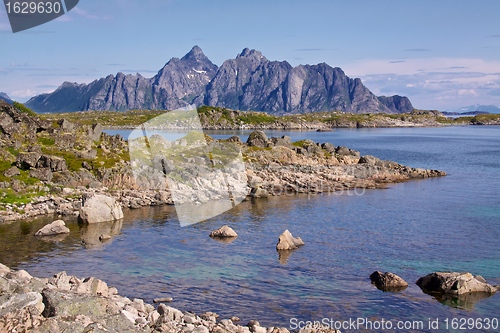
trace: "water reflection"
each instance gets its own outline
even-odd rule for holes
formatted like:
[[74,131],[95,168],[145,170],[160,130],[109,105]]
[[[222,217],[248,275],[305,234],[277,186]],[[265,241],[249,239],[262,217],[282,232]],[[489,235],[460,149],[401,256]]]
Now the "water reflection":
[[106,222],[86,224],[81,225],[80,231],[82,242],[87,249],[96,248],[102,246],[104,242],[110,242],[114,236],[119,234],[123,226],[123,220],[118,220],[116,221]]

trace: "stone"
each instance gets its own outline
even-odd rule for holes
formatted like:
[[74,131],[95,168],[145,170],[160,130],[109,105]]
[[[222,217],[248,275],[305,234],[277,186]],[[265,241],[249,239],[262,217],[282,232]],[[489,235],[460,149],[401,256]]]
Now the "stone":
[[333,144],[329,143],[323,143],[320,147],[329,153],[334,153],[335,151],[335,146]]
[[236,232],[230,227],[226,225],[225,225],[220,228],[211,232],[210,235],[210,237],[214,238],[218,237],[219,238],[232,237],[236,237],[238,236]]
[[37,311],[38,316],[44,311],[45,307],[41,293],[33,292],[27,292],[29,293],[22,294],[6,295],[0,296],[0,318],[7,313],[22,309],[28,307],[33,306]]
[[20,175],[20,171],[16,166],[12,166],[12,167],[8,169],[4,172],[4,176],[7,177],[11,178],[9,177]]
[[383,273],[379,271],[376,271],[369,276],[373,284],[375,284],[378,289],[385,291],[402,291],[408,287],[408,283],[401,278],[397,275],[390,272]]
[[266,134],[262,131],[253,131],[249,136],[246,142],[248,146],[254,146],[264,148],[268,146],[269,140]]
[[44,316],[49,317],[59,316],[60,317],[67,317],[81,315],[87,316],[93,318],[100,318],[112,314],[120,314],[120,309],[105,298],[91,295],[76,293],[72,291],[64,291],[60,290],[44,289],[42,292],[46,307],[44,311]]
[[47,182],[48,182],[52,181],[53,175],[51,170],[49,169],[51,168],[41,168],[39,169],[35,169],[31,170],[29,174],[31,178],[32,177],[37,178],[42,181]]
[[0,274],[5,274],[10,272],[11,271],[10,268],[0,263]]
[[369,155],[364,155],[366,156],[361,156],[359,161],[358,163],[360,164],[375,165],[381,160],[373,156]]
[[493,294],[496,292],[496,288],[489,284],[476,279],[471,273],[463,273],[453,272],[449,273],[439,272],[434,272],[418,279],[416,283],[424,292],[429,293],[461,295],[468,293],[480,293]]
[[57,123],[59,124],[60,128],[67,132],[69,132],[73,131],[75,125],[71,122],[66,119],[60,119]]
[[180,322],[184,316],[184,315],[181,311],[163,304],[158,305],[158,313],[162,316],[163,316],[167,319],[172,321],[176,321]]
[[229,142],[238,143],[238,144],[242,144],[242,142],[240,138],[241,137],[234,135],[236,136],[232,136],[226,140]]
[[82,198],[82,205],[80,209],[80,220],[86,223],[93,223],[106,222],[118,220],[123,219],[124,215],[121,207],[114,198],[105,195],[99,194],[93,195],[84,195]]
[[70,233],[70,229],[66,227],[65,222],[62,220],[57,220],[45,226],[39,230],[35,233],[35,236],[50,236],[54,235]]
[[49,168],[51,171],[56,172],[68,171],[65,159],[61,157],[49,155],[42,155],[38,161],[36,167],[39,168]]
[[274,146],[279,147],[277,146],[282,146],[290,148],[292,146],[291,137],[287,136],[283,136],[280,138],[271,137],[271,142],[272,142]]
[[41,153],[37,152],[20,152],[16,158],[16,165],[19,169],[23,170],[27,170],[31,168],[35,168],[41,156]]
[[106,297],[109,295],[107,283],[93,277],[90,277],[83,280],[82,286],[86,292],[93,295],[97,295]]
[[94,124],[89,128],[88,133],[89,138],[93,141],[99,141],[102,133],[103,132],[103,128],[102,125],[98,124]]
[[203,326],[199,325],[201,326],[196,327],[192,332],[193,333],[209,333],[209,329],[207,327]]
[[171,297],[167,297],[163,298],[156,298],[152,301],[155,303],[169,303],[173,301],[173,298]]
[[265,189],[264,189],[259,186],[252,188],[249,195],[253,198],[265,198],[269,197],[269,192]]
[[279,250],[291,250],[296,249],[300,246],[304,245],[304,243],[300,237],[294,238],[292,234],[288,231],[290,230],[285,230],[279,237],[278,244],[277,242],[276,249]]

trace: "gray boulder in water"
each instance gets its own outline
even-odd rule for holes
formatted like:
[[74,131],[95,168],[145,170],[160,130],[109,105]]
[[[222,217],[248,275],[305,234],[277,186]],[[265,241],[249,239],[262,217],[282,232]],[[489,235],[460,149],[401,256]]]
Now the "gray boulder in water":
[[376,271],[370,275],[371,282],[379,289],[385,291],[391,291],[395,292],[404,290],[408,287],[408,283],[402,279],[402,278],[395,274],[390,272],[383,273],[379,271]]
[[452,272],[448,273],[436,272],[427,275],[418,279],[416,283],[424,292],[429,293],[460,295],[471,293],[480,293],[493,294],[497,291],[496,288],[489,284],[480,276],[474,276],[470,273],[464,273]]

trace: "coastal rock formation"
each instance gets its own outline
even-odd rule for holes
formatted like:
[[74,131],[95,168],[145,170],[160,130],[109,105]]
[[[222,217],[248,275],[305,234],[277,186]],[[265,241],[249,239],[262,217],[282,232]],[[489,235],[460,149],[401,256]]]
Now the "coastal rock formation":
[[45,226],[39,230],[35,233],[35,236],[51,236],[55,235],[62,234],[70,233],[70,229],[66,227],[65,222],[62,220],[57,220]]
[[408,98],[399,96],[377,98],[358,78],[354,79],[350,78],[338,67],[334,68],[326,64],[291,66],[288,62],[269,61],[258,51],[246,48],[234,59],[227,60],[219,67],[215,65],[206,57],[198,46],[194,46],[190,52],[180,59],[172,58],[154,77],[147,79],[138,74],[134,75],[127,75],[120,73],[85,84],[65,82],[52,93],[39,95],[29,100],[27,105],[38,112],[55,112],[93,110],[117,110],[146,109],[150,110],[175,109],[191,104],[226,107],[245,111],[250,110],[265,111],[273,113],[305,113],[319,111],[336,110],[354,113],[395,113],[410,112],[413,108]]
[[[236,318],[218,320],[218,314],[207,312],[199,315],[188,312],[184,312],[164,304],[159,304],[158,309],[140,299],[131,299],[119,295],[117,289],[109,286],[103,281],[92,277],[83,279],[61,272],[48,279],[33,278],[27,271],[13,271],[0,263],[0,332],[37,332],[41,333],[64,332],[108,332],[115,333],[186,332],[207,333],[211,332],[248,333],[268,332],[273,333],[290,333],[286,328],[270,327],[261,327],[257,321],[246,327],[235,324]],[[339,331],[316,328],[302,330],[298,333],[340,333]]]
[[226,225],[225,225],[220,228],[211,232],[210,235],[210,237],[215,238],[229,238],[238,237],[238,234],[230,227]]
[[294,238],[292,234],[288,231],[290,230],[285,230],[279,237],[278,244],[277,242],[276,249],[279,251],[288,250],[292,250],[296,249],[300,246],[304,245],[304,243],[300,237],[298,237]]
[[82,205],[80,209],[80,214],[79,218],[86,223],[93,223],[106,222],[118,220],[122,219],[124,217],[123,212],[121,207],[114,198],[104,195],[98,194],[93,195],[87,195],[83,196],[82,201]]
[[486,282],[481,276],[474,276],[470,273],[466,273],[450,272],[452,273],[435,272],[423,277],[419,278],[416,283],[424,292],[429,293],[460,295],[475,293],[493,294],[497,291],[496,288]]
[[395,274],[390,272],[383,273],[379,271],[376,271],[370,275],[371,282],[376,285],[377,288],[384,291],[391,291],[395,292],[398,291],[402,291],[408,287],[408,283],[402,279],[402,278]]

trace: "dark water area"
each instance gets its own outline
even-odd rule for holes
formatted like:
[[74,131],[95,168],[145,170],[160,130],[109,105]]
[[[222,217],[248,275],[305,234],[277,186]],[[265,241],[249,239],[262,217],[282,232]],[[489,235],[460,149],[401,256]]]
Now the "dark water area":
[[[440,300],[425,294],[414,283],[419,277],[435,271],[466,271],[482,276],[492,284],[500,284],[500,127],[452,127],[448,128],[363,129],[328,132],[267,132],[271,136],[290,135],[293,140],[310,139],[349,147],[366,154],[412,166],[444,170],[448,177],[391,184],[388,189],[279,197],[244,202],[232,210],[205,222],[187,227],[180,227],[173,207],[160,207],[126,211],[124,222],[83,227],[74,220],[67,220],[72,233],[62,240],[46,241],[32,236],[48,219],[0,226],[0,262],[15,268],[24,269],[36,276],[49,276],[64,269],[70,275],[99,277],[126,296],[143,298],[148,302],[157,297],[174,297],[173,306],[185,311],[213,311],[226,318],[236,315],[245,323],[251,319],[258,319],[262,325],[290,327],[291,320],[320,321],[324,318],[342,321],[359,318],[372,320],[423,321],[424,328],[391,331],[435,332],[428,327],[429,318],[441,320],[440,331],[458,332],[462,330],[445,329],[444,320],[456,318],[500,318],[500,295],[482,299]],[[390,271],[403,277],[411,285],[401,293],[381,292],[370,284],[369,276],[375,270]],[[275,249],[278,235],[286,229],[302,238],[306,245],[281,258]],[[209,232],[225,224],[238,231],[239,237],[231,243],[222,243],[208,237]],[[216,132],[216,136],[222,138],[236,134],[245,139],[249,132]],[[101,244],[97,237],[105,232],[115,235],[110,241]],[[467,332],[499,332],[475,328]],[[362,331],[343,328],[342,332]],[[386,331],[381,328],[366,331]]]

